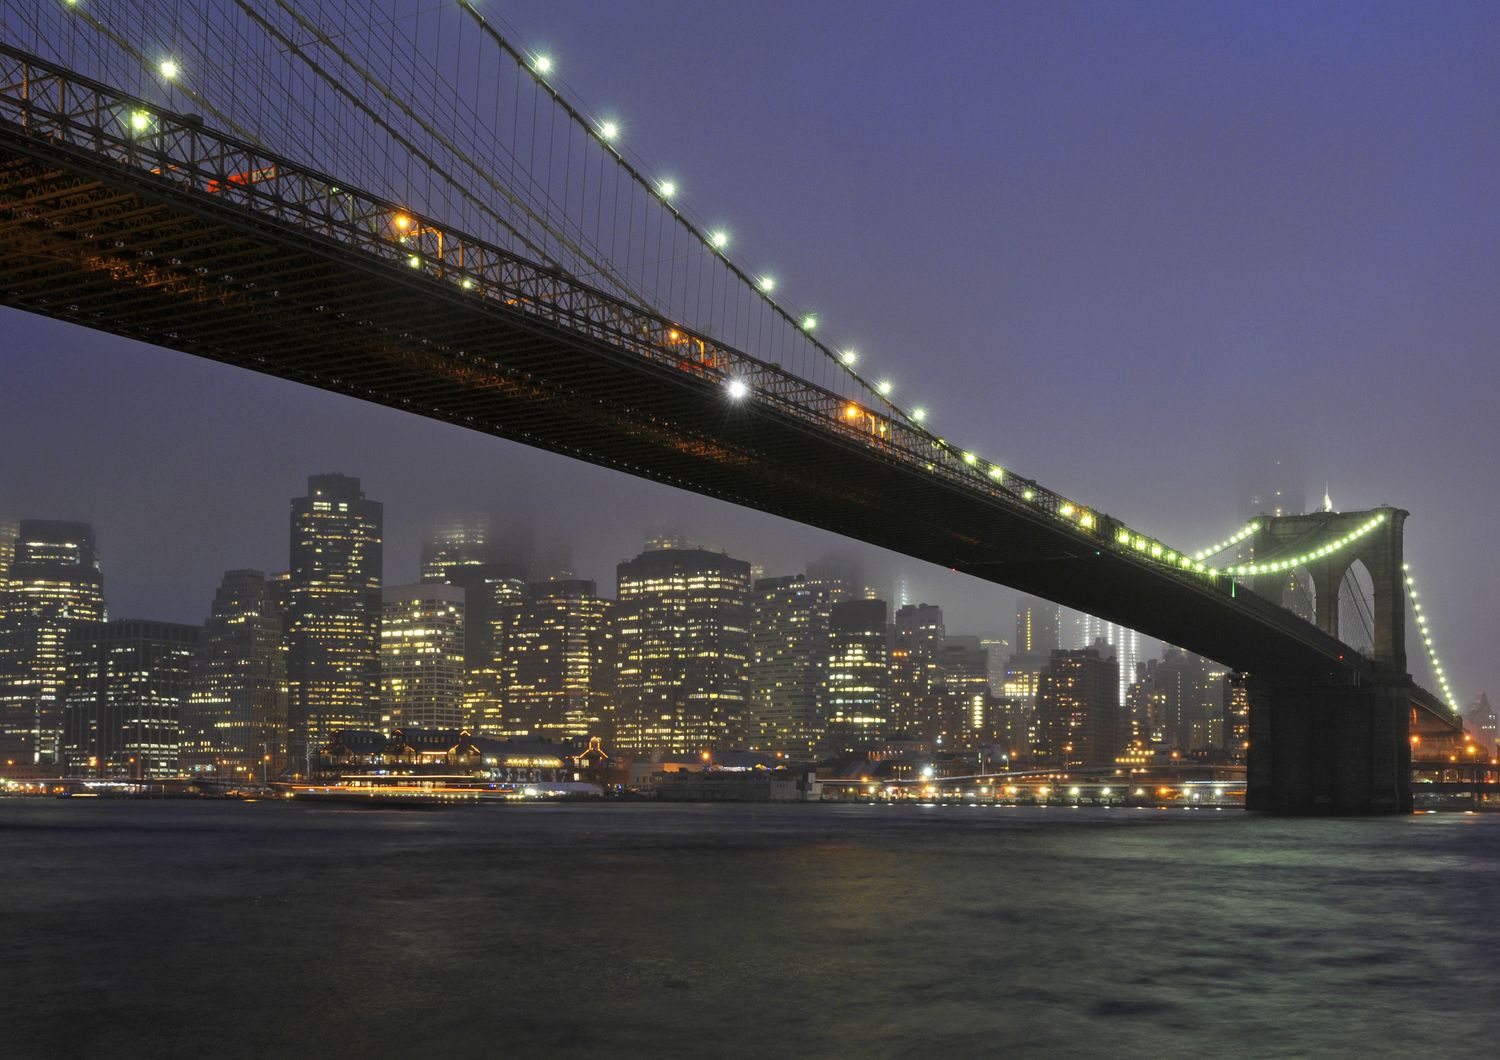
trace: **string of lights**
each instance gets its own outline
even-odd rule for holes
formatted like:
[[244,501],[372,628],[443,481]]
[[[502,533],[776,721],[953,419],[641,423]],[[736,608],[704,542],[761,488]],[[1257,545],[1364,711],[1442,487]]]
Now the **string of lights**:
[[1386,512],[1378,512],[1353,530],[1319,547],[1297,555],[1276,560],[1227,566],[1218,569],[1225,573],[1242,576],[1285,572],[1341,551],[1371,533],[1387,520]]
[[1441,690],[1442,697],[1454,714],[1459,714],[1459,708],[1445,672],[1436,650],[1426,616],[1418,599],[1415,580],[1411,574],[1409,564],[1403,563],[1403,575],[1407,594],[1430,665]]
[[1253,520],[1227,538],[1213,546],[1195,552],[1191,558],[1195,561],[1202,561],[1219,554],[1240,543],[1260,528],[1259,520]]

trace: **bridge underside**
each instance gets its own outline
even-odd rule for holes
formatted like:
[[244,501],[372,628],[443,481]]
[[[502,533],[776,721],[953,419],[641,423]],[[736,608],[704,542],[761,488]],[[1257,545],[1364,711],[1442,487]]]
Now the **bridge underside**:
[[1051,520],[957,491],[865,445],[757,403],[728,401],[719,380],[650,362],[493,300],[479,300],[341,245],[55,144],[39,143],[13,127],[0,128],[0,300],[5,304],[467,427],[820,527],[1044,597],[1143,631],[1243,670],[1360,678],[1357,668],[1334,661],[1342,646],[1311,627],[1289,635],[1285,624],[1223,596],[1061,532]]

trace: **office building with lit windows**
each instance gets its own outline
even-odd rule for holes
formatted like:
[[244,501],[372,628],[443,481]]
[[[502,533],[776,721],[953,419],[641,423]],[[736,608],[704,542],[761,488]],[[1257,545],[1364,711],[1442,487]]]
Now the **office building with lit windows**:
[[93,527],[83,522],[24,520],[18,524],[7,577],[0,591],[0,738],[36,764],[61,765],[64,721],[63,698],[67,676],[66,639],[72,630],[106,619],[102,577]]
[[750,564],[723,554],[695,548],[666,548],[646,551],[617,567],[617,749],[632,753],[694,754],[743,743],[749,696],[749,661],[751,649]]
[[464,650],[465,592],[460,586],[430,583],[383,588],[380,640],[381,729],[465,729],[469,727],[465,712]]
[[595,582],[581,579],[559,579],[529,584],[511,628],[505,632],[505,667],[506,677],[502,736],[541,736],[556,740],[609,735],[613,725],[612,687],[615,651],[612,602],[598,597]]
[[940,716],[942,709],[943,673],[942,664],[946,633],[941,609],[935,605],[908,604],[896,610],[890,654],[892,705],[895,729],[925,741],[935,740],[942,727]]
[[835,755],[857,753],[880,744],[891,725],[888,604],[883,600],[859,599],[832,604],[829,614],[830,639],[828,661],[823,675],[824,753]]
[[68,632],[66,647],[67,679],[65,701],[64,770],[71,776],[110,776],[149,780],[180,775],[181,717],[189,692],[191,667],[198,647],[201,628],[183,624],[137,620],[122,620],[84,624]]
[[425,583],[441,583],[454,581],[451,575],[455,568],[483,565],[490,560],[490,525],[487,517],[475,515],[445,519],[428,527],[423,539],[420,568],[420,580]]
[[365,497],[357,478],[336,474],[310,476],[307,496],[291,501],[291,540],[286,619],[291,750],[295,767],[304,767],[309,754],[343,728],[370,728],[379,718],[379,626],[381,607],[382,505]]
[[1119,749],[1118,665],[1107,642],[1099,641],[1086,649],[1053,651],[1047,668],[1041,673],[1037,695],[1037,706],[1045,754],[1057,765],[1072,768],[1110,767]]
[[520,565],[488,563],[463,565],[448,568],[448,581],[463,590],[464,622],[464,716],[472,734],[495,736],[508,732],[506,698],[509,643],[526,596],[526,584]]
[[750,702],[746,738],[752,749],[795,758],[810,757],[821,744],[825,725],[822,698],[823,676],[830,652],[830,608],[848,593],[842,580],[826,582],[795,575],[756,580],[753,591],[750,678]]
[[287,694],[286,659],[281,613],[275,602],[272,583],[258,570],[234,570],[226,572],[214,597],[191,671],[190,687],[182,718],[182,765],[186,771],[232,778],[272,779],[285,768],[287,752]]

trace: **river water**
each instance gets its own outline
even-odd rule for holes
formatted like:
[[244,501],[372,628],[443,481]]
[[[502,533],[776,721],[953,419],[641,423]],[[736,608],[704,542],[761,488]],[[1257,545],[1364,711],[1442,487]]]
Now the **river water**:
[[831,805],[758,806],[619,804],[484,807],[431,811],[337,809],[288,803],[0,801],[0,1058],[498,1057],[502,1056],[1495,1057],[1500,975],[1495,897],[1500,890],[1500,816],[1436,815],[1370,820],[1283,820],[1223,811]]

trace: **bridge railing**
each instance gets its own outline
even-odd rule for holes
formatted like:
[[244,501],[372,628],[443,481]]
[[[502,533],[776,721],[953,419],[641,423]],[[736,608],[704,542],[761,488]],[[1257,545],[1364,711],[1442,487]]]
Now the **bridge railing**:
[[779,414],[1036,521],[1066,529],[1084,549],[1111,551],[1208,594],[1235,596],[1243,606],[1317,645],[1321,632],[1227,577],[1108,516],[956,447],[916,426],[822,387],[665,318],[415,212],[230,135],[207,128],[200,118],[167,111],[6,44],[0,44],[0,122],[14,134],[113,165],[137,179],[162,184],[222,207],[243,210],[350,249],[463,296],[483,300],[673,370],[690,373]]

